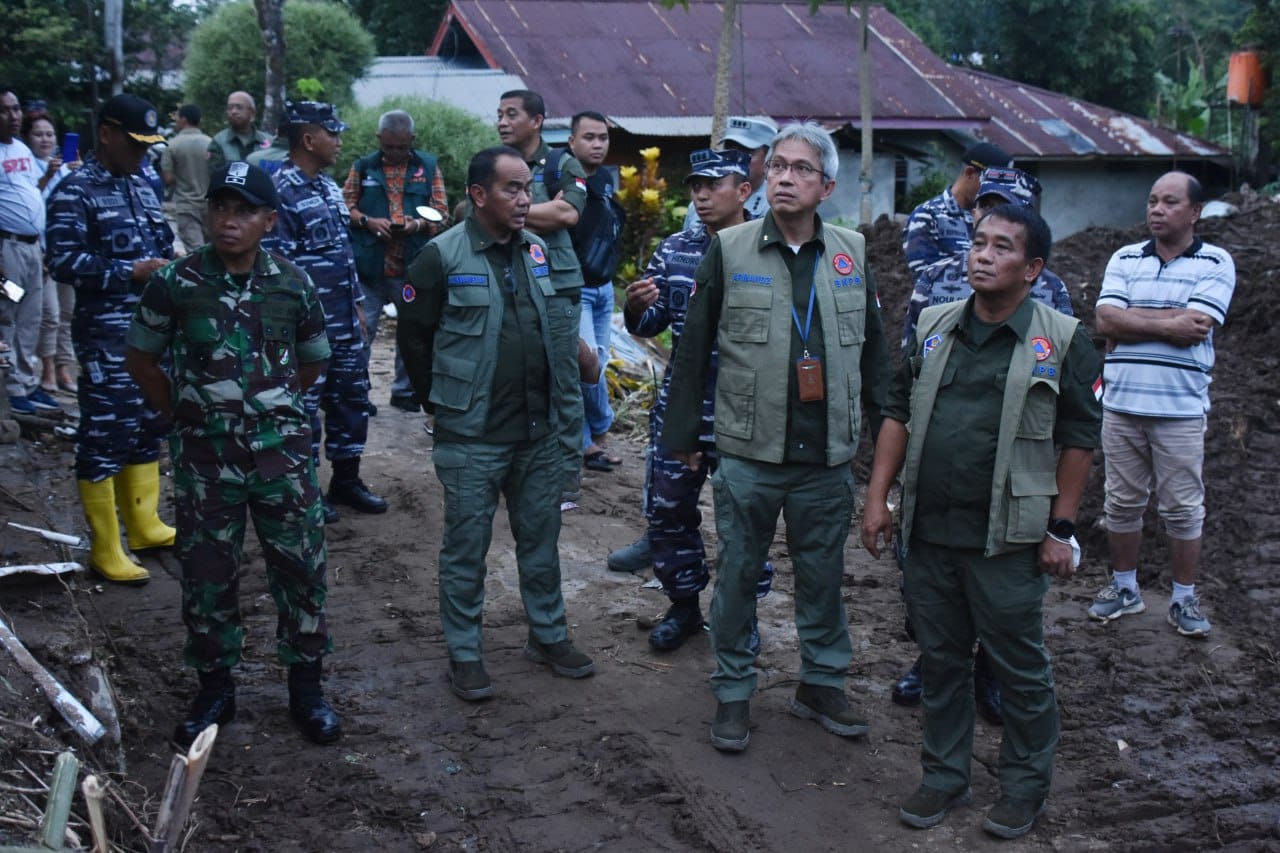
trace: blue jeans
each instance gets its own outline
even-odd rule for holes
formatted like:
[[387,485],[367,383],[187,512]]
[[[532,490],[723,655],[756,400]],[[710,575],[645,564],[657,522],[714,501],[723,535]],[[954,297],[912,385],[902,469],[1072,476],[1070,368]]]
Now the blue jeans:
[[[603,358],[607,359],[610,345],[611,321],[614,308],[614,289],[611,282],[597,287],[582,287],[582,310],[580,324],[580,337]],[[592,443],[593,436],[605,435],[613,423],[614,413],[610,404],[603,362],[599,381],[593,384],[581,383],[584,407],[583,449]]]
[[[368,286],[361,282],[362,291],[365,297],[362,307],[365,313],[368,335],[366,358],[371,357],[373,342],[376,336],[384,305],[390,302],[398,305],[400,293],[405,280],[388,278],[383,281],[381,288]],[[411,396],[413,391],[397,344],[395,348],[394,376],[391,392],[392,397]]]

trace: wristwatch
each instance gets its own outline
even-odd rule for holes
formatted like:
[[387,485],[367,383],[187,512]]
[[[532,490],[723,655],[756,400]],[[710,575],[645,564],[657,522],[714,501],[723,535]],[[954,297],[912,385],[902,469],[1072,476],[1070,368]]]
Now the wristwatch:
[[359,221],[359,226],[366,229],[369,221],[369,217],[363,213]]
[[1058,539],[1065,540],[1070,539],[1076,533],[1076,526],[1074,522],[1065,518],[1050,518],[1047,528],[1047,532]]

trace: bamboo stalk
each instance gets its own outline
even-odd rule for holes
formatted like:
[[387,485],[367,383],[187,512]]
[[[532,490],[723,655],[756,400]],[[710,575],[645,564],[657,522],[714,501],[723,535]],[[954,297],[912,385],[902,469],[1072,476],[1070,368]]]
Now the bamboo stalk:
[[36,660],[7,625],[0,619],[0,645],[4,646],[19,664],[33,679],[49,699],[52,704],[86,743],[92,745],[102,738],[106,730],[100,721],[46,669]]
[[56,760],[48,799],[41,825],[41,843],[51,850],[63,850],[67,823],[74,796],[75,785],[79,769],[79,761],[71,752],[62,752]]
[[106,831],[103,804],[105,796],[104,786],[100,782],[96,775],[88,775],[82,784],[82,790],[89,813],[90,825],[94,842],[93,853],[109,853],[108,838]]

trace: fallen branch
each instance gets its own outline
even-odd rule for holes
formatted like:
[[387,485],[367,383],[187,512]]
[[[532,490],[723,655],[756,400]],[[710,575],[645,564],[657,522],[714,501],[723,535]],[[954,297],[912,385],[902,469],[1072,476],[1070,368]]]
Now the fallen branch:
[[68,723],[91,746],[102,738],[107,731],[100,721],[46,669],[36,660],[7,625],[0,620],[0,645],[4,646],[19,664],[33,679]]

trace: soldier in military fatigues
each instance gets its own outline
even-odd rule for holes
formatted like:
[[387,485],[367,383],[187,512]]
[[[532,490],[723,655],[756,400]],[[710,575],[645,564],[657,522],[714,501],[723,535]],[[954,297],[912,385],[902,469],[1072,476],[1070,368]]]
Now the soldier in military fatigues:
[[130,559],[121,546],[116,510],[118,503],[131,547],[136,550],[173,545],[174,530],[158,519],[159,477],[158,462],[163,426],[124,367],[125,333],[142,287],[151,274],[173,257],[174,235],[167,224],[158,197],[137,171],[151,144],[161,140],[155,107],[140,98],[122,93],[108,100],[99,111],[96,152],[86,155],[84,165],[62,181],[50,200],[47,238],[52,277],[76,288],[76,305],[72,323],[72,338],[81,373],[78,392],[80,412],[75,465],[80,495],[92,533],[91,567],[109,581],[144,584],[150,575]]
[[[311,417],[313,458],[319,465],[321,434],[320,408],[324,410],[324,447],[333,469],[327,504],[344,504],[366,513],[386,512],[387,502],[369,490],[358,474],[367,434],[369,411],[369,380],[365,355],[364,320],[359,304],[364,298],[359,285],[349,230],[349,212],[338,185],[320,170],[333,166],[341,149],[340,134],[347,129],[331,104],[289,101],[286,106],[291,156],[272,177],[280,198],[279,216],[265,247],[292,260],[311,276],[323,304],[332,356],[319,381],[306,392],[306,403]],[[326,523],[337,521],[337,512],[325,505]]]
[[[624,317],[629,333],[641,337],[653,337],[670,328],[672,356],[667,365],[657,399],[650,411],[650,431],[644,500],[648,529],[634,544],[609,556],[609,567],[621,571],[637,571],[652,564],[672,605],[666,616],[650,633],[649,644],[658,651],[672,651],[703,626],[698,596],[710,580],[697,502],[704,482],[715,464],[714,419],[715,352],[711,355],[698,444],[709,464],[692,470],[670,455],[659,443],[667,404],[671,373],[690,300],[695,288],[694,274],[717,230],[746,221],[743,200],[752,189],[747,179],[750,156],[744,152],[702,150],[691,153],[692,172],[684,179],[692,194],[691,211],[703,210],[710,223],[695,215],[692,226],[665,239],[652,256],[641,279],[628,287]],[[769,562],[757,586],[757,597],[763,597],[771,587],[773,568]],[[759,634],[753,623],[752,652],[759,650]]]
[[[921,312],[925,307],[965,300],[972,291],[968,281],[968,246],[947,257],[937,260],[918,274],[908,306],[903,336],[903,350],[913,335]],[[1032,176],[1018,169],[1008,168],[990,168],[982,173],[973,214],[978,219],[985,211],[1005,202],[1034,207],[1041,191],[1040,183]],[[1031,297],[1051,308],[1069,316],[1073,315],[1069,291],[1061,278],[1046,268],[1032,287]]]
[[[573,318],[572,334],[558,334],[555,343],[555,370],[575,379],[578,375],[578,329],[581,311],[582,273],[569,231],[577,222],[586,202],[586,175],[579,161],[565,149],[557,149],[555,158],[540,134],[545,112],[544,100],[536,93],[524,89],[503,93],[498,108],[497,129],[502,142],[520,151],[531,171],[533,179],[533,198],[526,227],[546,241],[552,287],[570,300],[565,309]],[[573,381],[570,387],[557,385],[555,408],[562,418],[560,438],[565,462],[562,500],[576,500],[580,493],[584,410],[580,383]]]
[[[316,380],[329,353],[323,310],[311,281],[298,267],[261,249],[260,240],[273,224],[278,198],[267,172],[238,161],[214,174],[209,188],[212,243],[155,273],[144,291],[128,333],[128,364],[152,404],[172,417],[179,556],[182,564],[183,616],[188,629],[185,659],[200,674],[201,690],[174,738],[185,745],[211,724],[228,724],[236,712],[230,668],[240,660],[244,633],[239,617],[238,583],[247,509],[264,552],[268,584],[278,607],[277,648],[281,661],[289,666],[290,711],[304,732],[319,743],[338,739],[341,725],[320,692],[320,660],[332,647],[325,620],[326,559],[321,507],[303,391]],[[165,352],[173,354],[172,381],[159,364]]]
[[519,151],[504,145],[478,152],[469,164],[467,180],[471,211],[466,220],[430,242],[409,267],[396,335],[416,395],[435,417],[434,468],[444,490],[445,530],[439,554],[440,613],[448,650],[450,686],[459,697],[473,702],[493,695],[483,663],[482,623],[487,553],[500,494],[504,497],[515,542],[520,592],[529,626],[524,656],[568,678],[591,676],[594,663],[568,640],[558,554],[561,441],[563,385],[578,386],[577,376],[556,369],[559,336],[577,333],[577,320],[564,310],[571,299],[552,284],[547,248],[540,238],[523,228],[531,201],[532,174]]

